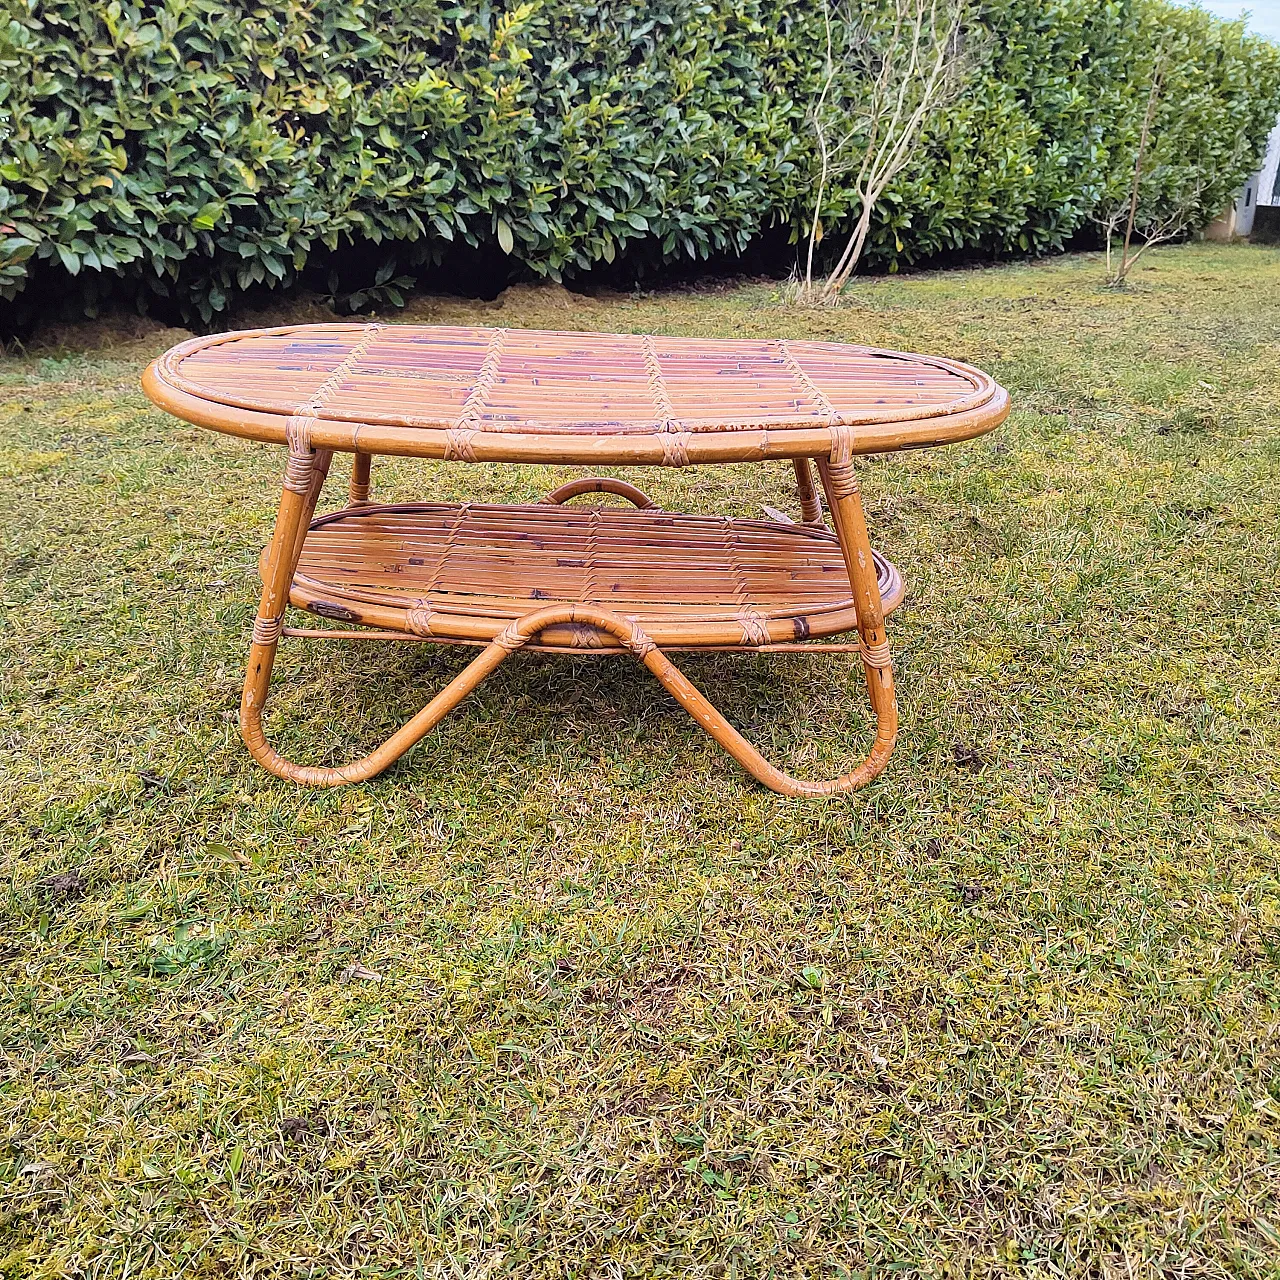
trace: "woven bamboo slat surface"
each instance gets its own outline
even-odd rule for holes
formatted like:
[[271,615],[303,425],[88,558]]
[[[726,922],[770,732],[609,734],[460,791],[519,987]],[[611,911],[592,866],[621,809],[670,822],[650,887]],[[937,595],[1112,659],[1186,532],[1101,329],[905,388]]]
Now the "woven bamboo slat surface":
[[[857,627],[857,616],[845,562],[836,536],[825,530],[770,521],[697,516],[647,509],[421,503],[366,507],[334,513],[312,522],[293,580],[290,603],[325,618],[403,630],[426,638],[489,641],[513,620],[551,602],[577,602],[602,606],[634,620],[659,644],[755,646],[835,635]],[[584,627],[548,629],[541,637],[542,647],[594,650],[618,647],[613,637]],[[902,579],[886,560],[874,556],[885,613],[896,607],[903,595]]]
[[995,426],[1007,413],[1007,396],[987,374],[954,361],[842,344],[778,340],[722,340],[373,323],[306,325],[197,338],[175,347],[150,366],[143,381],[150,398],[190,422],[254,438],[283,441],[287,419],[307,419],[315,447],[459,459],[685,465],[697,462],[809,456],[829,451],[833,430],[851,440],[853,452],[909,447],[966,438]]

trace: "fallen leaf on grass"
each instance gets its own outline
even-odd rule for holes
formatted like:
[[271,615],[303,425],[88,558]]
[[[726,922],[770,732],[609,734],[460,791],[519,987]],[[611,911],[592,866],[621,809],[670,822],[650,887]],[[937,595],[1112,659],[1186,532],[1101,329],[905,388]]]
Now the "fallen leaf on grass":
[[346,967],[339,975],[338,981],[345,984],[355,980],[378,982],[382,981],[382,975],[357,962]]
[[206,845],[206,852],[214,857],[243,866],[251,866],[251,860],[249,856],[240,850],[233,850],[224,844],[215,842]]
[[873,1046],[867,1045],[863,1047],[868,1056],[873,1063],[881,1072],[888,1068],[889,1064],[888,1060]]

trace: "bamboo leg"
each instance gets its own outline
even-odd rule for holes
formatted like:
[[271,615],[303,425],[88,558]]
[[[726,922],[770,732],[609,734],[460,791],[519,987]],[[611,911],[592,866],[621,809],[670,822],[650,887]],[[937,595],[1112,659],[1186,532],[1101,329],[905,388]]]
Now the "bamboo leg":
[[304,498],[303,514],[295,534],[291,555],[290,582],[304,543],[310,521],[313,515],[329,471],[332,458],[332,450],[317,450],[314,457],[311,480]]
[[252,753],[262,738],[260,716],[270,682],[271,674],[288,603],[291,584],[311,516],[314,512],[331,460],[331,451],[315,451],[302,436],[291,433],[290,450],[272,539],[265,561],[263,582],[243,688],[240,721],[241,734]]
[[[856,768],[836,778],[818,782],[808,782],[791,777],[769,763],[686,678],[639,627],[616,613],[590,605],[557,603],[527,614],[506,628],[433,699],[389,739],[365,757],[339,767],[303,767],[281,757],[264,739],[261,727],[262,702],[270,676],[269,654],[264,677],[254,668],[255,644],[242,712],[244,738],[255,758],[274,775],[308,785],[331,786],[367,780],[385,769],[426,734],[516,650],[523,647],[548,627],[567,623],[589,625],[612,634],[642,662],[701,727],[761,783],[787,796],[820,796],[863,786],[881,772],[893,744],[892,735],[885,737],[883,717],[871,752]],[[288,522],[283,499],[281,521]]]
[[819,527],[825,527],[823,519],[822,506],[815,487],[809,460],[805,458],[798,458],[793,460],[802,514],[803,524]]
[[354,507],[369,504],[371,492],[371,454],[357,452],[353,455],[352,470],[349,491],[349,505]]
[[898,716],[891,661],[880,593],[856,475],[850,463],[838,464],[818,459],[818,470],[849,574],[863,647],[863,656],[868,693],[877,719],[877,738],[873,753],[881,752],[881,769],[896,741]]

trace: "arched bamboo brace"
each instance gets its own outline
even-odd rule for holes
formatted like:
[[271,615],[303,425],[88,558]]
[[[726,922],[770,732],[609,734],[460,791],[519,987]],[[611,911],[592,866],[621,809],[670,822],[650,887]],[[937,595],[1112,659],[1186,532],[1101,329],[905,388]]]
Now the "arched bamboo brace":
[[593,476],[568,481],[549,492],[541,501],[545,504],[560,505],[575,497],[585,493],[600,492],[621,496],[640,509],[656,509],[658,505],[639,488],[621,479]]

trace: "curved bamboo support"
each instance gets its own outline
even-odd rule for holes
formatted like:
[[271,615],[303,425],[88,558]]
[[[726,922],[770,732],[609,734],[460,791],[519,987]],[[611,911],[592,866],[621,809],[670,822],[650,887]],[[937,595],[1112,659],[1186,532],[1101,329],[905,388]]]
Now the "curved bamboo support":
[[658,505],[637,487],[623,480],[607,477],[586,477],[566,482],[548,493],[541,501],[545,504],[560,505],[575,497],[585,493],[598,492],[608,493],[623,497],[640,509],[656,509]]
[[775,767],[742,735],[668,659],[642,629],[618,614],[588,604],[555,604],[536,610],[513,622],[420,711],[373,752],[346,765],[334,767],[301,766],[284,758],[266,742],[260,720],[270,678],[270,663],[251,663],[242,702],[241,733],[254,758],[276,776],[312,786],[334,786],[367,780],[381,772],[418,742],[508,657],[551,626],[567,624],[588,625],[611,634],[640,660],[696,722],[756,779],[773,790],[787,796],[821,796],[862,787],[882,771],[893,748],[897,729],[896,705],[877,711],[877,732],[869,754],[856,768],[831,780],[812,782],[796,779]]
[[[266,556],[263,586],[242,694],[240,730],[253,757],[274,775],[307,785],[334,786],[371,779],[404,754],[516,650],[523,648],[548,628],[566,624],[591,627],[611,635],[641,661],[695,721],[757,780],[784,796],[820,796],[862,787],[882,772],[896,741],[898,717],[880,593],[855,477],[851,466],[819,460],[819,470],[853,587],[868,691],[877,722],[876,739],[858,767],[833,779],[816,782],[799,780],[774,767],[683,675],[640,627],[621,615],[595,605],[562,602],[534,610],[508,625],[432,700],[372,753],[345,765],[333,767],[302,766],[282,757],[266,740],[261,721],[298,557],[329,466],[331,452],[312,448],[308,419],[293,419],[289,431],[290,452],[273,538]],[[595,476],[586,483],[625,485]],[[554,492],[584,484],[580,479]]]

